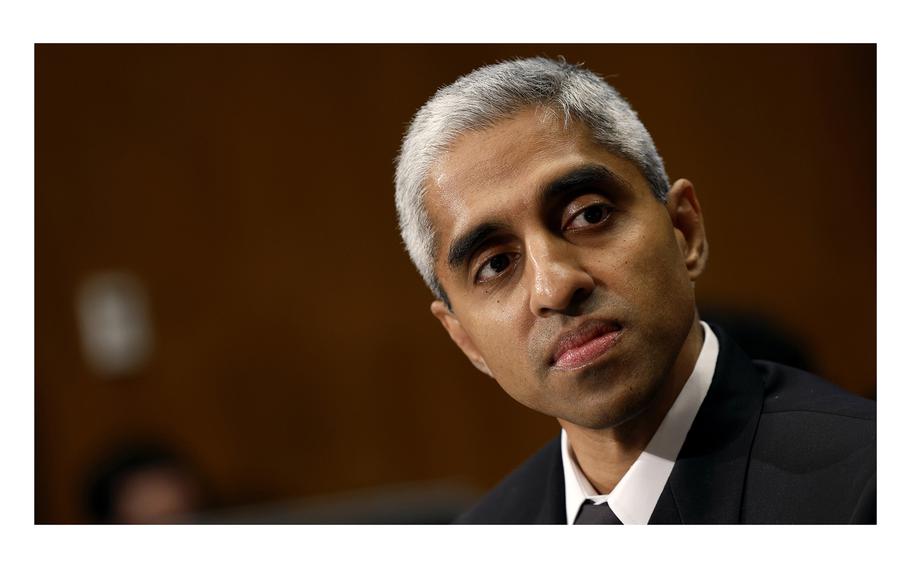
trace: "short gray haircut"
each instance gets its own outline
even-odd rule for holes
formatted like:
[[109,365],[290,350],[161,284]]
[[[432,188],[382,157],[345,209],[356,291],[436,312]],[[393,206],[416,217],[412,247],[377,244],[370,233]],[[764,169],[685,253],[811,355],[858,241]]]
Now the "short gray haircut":
[[664,202],[670,188],[661,158],[650,135],[626,100],[599,75],[578,65],[570,64],[563,59],[555,60],[539,57],[511,60],[481,67],[439,89],[415,114],[404,137],[396,163],[395,184],[395,200],[401,237],[413,263],[432,292],[450,307],[448,298],[439,282],[434,268],[436,236],[425,207],[426,183],[431,168],[458,136],[469,131],[484,129],[528,106],[540,105],[561,112],[567,128],[571,119],[578,119],[590,129],[596,141],[612,152],[634,163],[648,182],[655,196]]

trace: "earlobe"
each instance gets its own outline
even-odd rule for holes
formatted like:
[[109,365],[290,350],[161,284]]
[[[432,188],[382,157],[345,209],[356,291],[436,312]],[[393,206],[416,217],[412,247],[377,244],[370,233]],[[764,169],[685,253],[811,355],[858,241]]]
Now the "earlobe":
[[693,282],[702,273],[706,264],[708,255],[708,244],[705,231],[701,208],[695,192],[694,186],[689,180],[679,179],[674,183],[669,192],[666,204],[690,278]]
[[493,377],[493,375],[482,356],[476,348],[472,340],[462,326],[460,321],[454,313],[448,309],[442,301],[437,300],[431,303],[431,311],[444,327],[452,340],[461,350],[473,365],[479,370],[488,376]]

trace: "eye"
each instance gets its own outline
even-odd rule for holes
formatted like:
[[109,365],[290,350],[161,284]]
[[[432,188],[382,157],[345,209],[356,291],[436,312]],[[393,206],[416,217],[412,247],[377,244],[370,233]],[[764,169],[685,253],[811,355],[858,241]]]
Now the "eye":
[[568,231],[577,230],[601,224],[607,220],[614,209],[605,203],[597,203],[583,208],[577,211],[569,220],[563,229]]
[[487,261],[482,264],[477,273],[475,279],[475,283],[483,283],[494,279],[507,270],[514,261],[513,255],[508,253],[501,253],[490,257]]

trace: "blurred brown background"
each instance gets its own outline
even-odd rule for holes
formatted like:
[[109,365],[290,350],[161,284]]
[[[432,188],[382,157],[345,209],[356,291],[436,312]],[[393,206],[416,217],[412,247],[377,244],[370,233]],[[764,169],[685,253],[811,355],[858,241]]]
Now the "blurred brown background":
[[[430,297],[399,244],[393,203],[393,160],[408,119],[436,88],[485,63],[518,56],[561,55],[601,73],[628,98],[654,137],[672,179],[687,177],[695,183],[706,217],[712,258],[697,293],[707,312],[760,314],[803,348],[812,370],[865,397],[875,396],[875,46],[322,45],[214,46],[38,45],[36,51],[36,522],[45,523],[90,522],[83,502],[89,473],[121,445],[151,439],[184,455],[208,491],[209,520],[338,520],[353,500],[383,508],[437,502],[444,517],[493,484],[559,430],[556,422],[521,407],[470,366],[429,312]],[[104,337],[110,326],[128,333]]]

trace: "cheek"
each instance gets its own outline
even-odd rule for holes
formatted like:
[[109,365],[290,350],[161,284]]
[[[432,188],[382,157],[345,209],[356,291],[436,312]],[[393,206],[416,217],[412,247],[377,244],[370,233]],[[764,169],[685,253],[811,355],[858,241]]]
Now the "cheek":
[[504,293],[494,294],[483,298],[483,303],[476,306],[472,313],[482,313],[484,318],[471,321],[472,329],[477,331],[477,338],[486,346],[485,355],[493,356],[514,355],[524,342],[528,341],[528,333],[534,322],[534,317],[528,306],[528,293],[523,280]]
[[605,264],[604,273],[612,275],[611,280],[606,282],[607,292],[611,290],[621,296],[630,300],[640,309],[660,312],[665,308],[679,304],[669,299],[683,300],[691,295],[691,289],[685,265],[672,230],[665,230],[660,232],[639,230],[622,241],[615,254],[606,255],[602,260]]
[[476,326],[477,322],[472,322],[475,333],[471,333],[475,344],[500,386],[512,397],[526,405],[535,397],[533,383],[529,378],[535,375],[528,357],[528,336],[516,319],[514,312],[503,309],[497,311],[497,315],[484,320],[482,328]]
[[480,325],[474,324],[472,336],[478,349],[494,372],[499,361],[513,357],[509,349],[510,346],[515,347],[518,338],[516,326],[512,324],[513,319],[506,317],[505,312],[497,309],[495,315],[485,319]]
[[501,374],[504,369],[514,369],[523,365],[522,355],[524,351],[521,338],[517,328],[511,319],[505,319],[497,322],[495,326],[488,326],[482,334],[478,336],[478,341],[483,347],[479,349],[488,365],[497,377]]

